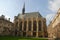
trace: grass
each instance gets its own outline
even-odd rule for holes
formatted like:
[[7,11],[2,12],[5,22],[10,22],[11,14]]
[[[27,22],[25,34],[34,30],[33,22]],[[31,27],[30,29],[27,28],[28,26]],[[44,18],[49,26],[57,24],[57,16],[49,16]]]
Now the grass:
[[24,37],[19,37],[15,36],[17,37],[13,36],[0,36],[0,40],[47,40],[49,39],[41,38],[36,38]]

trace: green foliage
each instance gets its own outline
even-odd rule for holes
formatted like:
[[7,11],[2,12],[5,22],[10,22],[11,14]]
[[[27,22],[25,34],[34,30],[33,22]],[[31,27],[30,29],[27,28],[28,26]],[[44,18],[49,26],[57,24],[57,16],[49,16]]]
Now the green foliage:
[[0,36],[0,40],[47,40],[49,39],[41,38],[33,38],[27,37],[23,37],[11,36]]

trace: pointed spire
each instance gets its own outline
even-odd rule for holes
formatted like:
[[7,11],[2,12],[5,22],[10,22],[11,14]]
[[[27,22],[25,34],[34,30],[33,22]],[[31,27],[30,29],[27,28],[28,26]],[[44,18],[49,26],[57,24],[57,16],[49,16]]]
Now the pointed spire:
[[24,3],[22,11],[22,14],[25,14],[25,3]]

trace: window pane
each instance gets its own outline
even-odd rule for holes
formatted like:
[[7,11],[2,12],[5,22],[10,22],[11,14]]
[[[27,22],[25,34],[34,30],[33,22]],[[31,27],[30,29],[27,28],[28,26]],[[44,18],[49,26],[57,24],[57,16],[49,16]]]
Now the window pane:
[[37,25],[36,26],[36,21],[33,21],[33,31],[36,31]]
[[27,21],[25,21],[24,24],[24,31],[26,31],[27,23]]
[[31,31],[31,21],[29,21],[28,24],[28,30]]
[[22,22],[20,22],[20,31],[22,31]]
[[38,30],[41,31],[41,21],[39,21],[38,24]]

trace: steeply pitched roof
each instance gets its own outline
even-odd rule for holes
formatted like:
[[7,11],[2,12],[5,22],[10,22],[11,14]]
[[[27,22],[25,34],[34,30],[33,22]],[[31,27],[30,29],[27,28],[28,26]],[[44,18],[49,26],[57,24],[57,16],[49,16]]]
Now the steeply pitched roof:
[[[42,17],[39,12],[29,12],[31,13],[26,13],[24,14],[24,18],[29,18],[33,17],[34,18],[38,17]],[[18,14],[19,19],[21,16],[22,18],[22,14]]]

